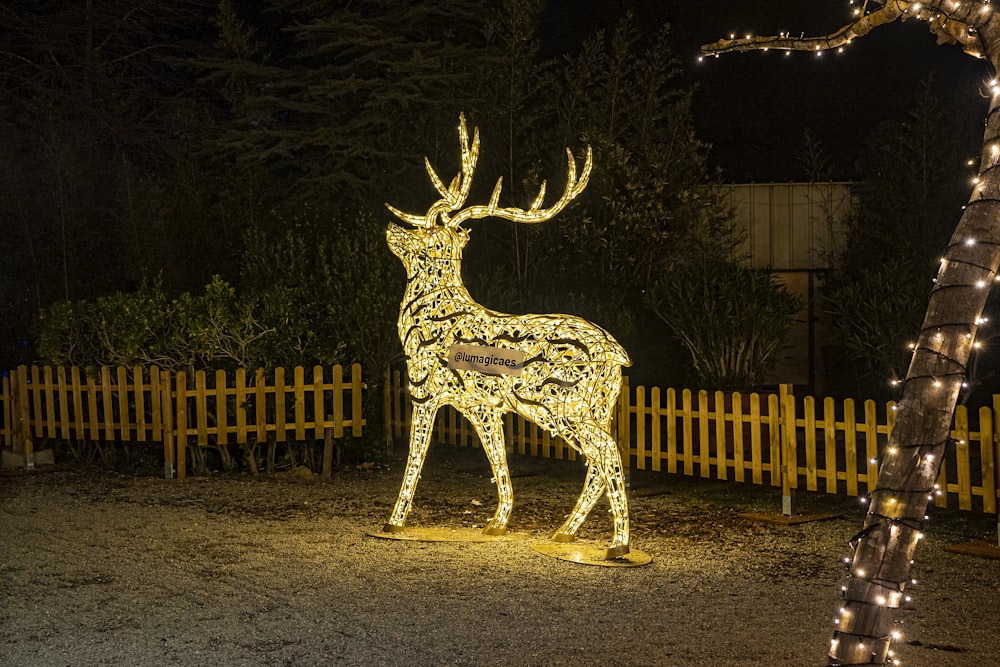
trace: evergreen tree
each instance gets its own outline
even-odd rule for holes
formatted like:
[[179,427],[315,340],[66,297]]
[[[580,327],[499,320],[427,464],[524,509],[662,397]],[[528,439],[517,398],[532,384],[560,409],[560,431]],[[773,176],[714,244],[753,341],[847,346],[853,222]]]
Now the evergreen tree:
[[888,120],[874,129],[858,165],[859,180],[854,189],[857,199],[849,224],[845,250],[836,260],[837,270],[827,279],[826,302],[835,336],[846,354],[843,363],[861,380],[891,393],[890,381],[904,376],[911,352],[907,345],[919,330],[940,253],[961,214],[961,205],[966,197],[965,184],[951,176],[968,151],[971,122],[961,114],[948,113],[934,93],[932,79],[926,79],[905,118]]

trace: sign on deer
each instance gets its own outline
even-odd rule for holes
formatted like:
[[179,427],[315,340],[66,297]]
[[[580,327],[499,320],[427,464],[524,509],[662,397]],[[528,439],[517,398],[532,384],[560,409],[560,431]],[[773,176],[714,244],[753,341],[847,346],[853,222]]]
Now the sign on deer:
[[[485,308],[473,299],[461,280],[462,252],[470,236],[461,225],[467,220],[496,217],[528,224],[546,222],[585,189],[593,162],[589,147],[581,175],[569,149],[567,187],[555,203],[544,209],[545,183],[529,209],[500,207],[502,179],[497,181],[488,205],[466,205],[479,152],[478,128],[470,145],[464,115],[459,124],[462,164],[460,173],[446,186],[426,159],[426,170],[440,197],[423,215],[408,214],[386,205],[403,224],[389,223],[387,243],[406,268],[407,283],[399,314],[398,331],[406,357],[412,408],[409,453],[401,490],[384,532],[402,532],[426,454],[437,411],[444,405],[454,406],[475,428],[492,468],[499,495],[498,508],[484,530],[494,536],[506,532],[513,500],[504,439],[503,414],[513,411],[563,439],[585,457],[588,467],[584,488],[573,510],[552,539],[562,542],[571,541],[597,501],[606,493],[614,520],[614,535],[605,557],[612,560],[629,553],[629,516],[620,453],[609,428],[621,387],[621,367],[632,365],[627,353],[607,331],[576,316],[551,314],[508,315]],[[459,356],[477,357],[476,363],[454,363]],[[470,345],[494,352],[472,355]],[[517,360],[517,373],[506,361]]]

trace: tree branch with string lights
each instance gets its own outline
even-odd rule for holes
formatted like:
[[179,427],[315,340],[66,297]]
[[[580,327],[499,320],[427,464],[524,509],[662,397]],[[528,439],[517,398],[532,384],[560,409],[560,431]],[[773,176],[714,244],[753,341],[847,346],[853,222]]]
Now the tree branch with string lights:
[[[830,667],[897,664],[891,643],[900,637],[898,611],[908,598],[913,559],[924,528],[928,503],[940,491],[936,485],[944,452],[950,441],[951,421],[983,317],[986,300],[1000,264],[1000,88],[996,80],[989,83],[989,104],[979,167],[971,195],[942,258],[938,273],[932,282],[927,309],[901,389],[894,426],[881,456],[877,481],[869,493],[869,507],[863,528],[851,540],[853,554],[846,559],[850,577],[841,590],[843,601],[829,650]],[[986,60],[996,73],[1000,59],[1000,23],[989,0],[925,0],[920,2],[867,0],[852,4],[852,20],[837,31],[815,37],[734,35],[700,47],[705,57],[735,52],[773,50],[822,52],[842,49],[855,39],[865,37],[879,27],[897,21],[918,20],[926,22],[939,44],[957,44],[969,55]]]

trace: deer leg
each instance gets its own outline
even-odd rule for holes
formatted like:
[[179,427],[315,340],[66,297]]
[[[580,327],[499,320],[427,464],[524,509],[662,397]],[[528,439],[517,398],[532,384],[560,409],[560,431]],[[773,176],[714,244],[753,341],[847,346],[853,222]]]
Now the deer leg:
[[513,503],[513,493],[506,456],[505,440],[501,412],[492,408],[478,407],[464,413],[476,430],[490,464],[498,494],[498,504],[496,512],[484,529],[486,535],[501,535],[505,534]]
[[625,478],[623,474],[621,459],[617,444],[610,435],[605,434],[606,444],[602,449],[601,466],[614,523],[614,537],[605,557],[609,559],[619,558],[629,553],[629,518]]
[[555,542],[570,542],[576,539],[576,533],[598,500],[604,493],[604,482],[601,476],[600,469],[592,463],[589,463],[583,490],[573,510],[566,520],[553,537]]
[[434,404],[414,404],[411,421],[409,453],[405,472],[400,491],[392,513],[387,523],[383,527],[383,532],[400,532],[404,530],[403,526],[411,506],[416,487],[428,448],[438,406]]
[[620,455],[615,441],[606,430],[595,424],[587,424],[578,429],[585,431],[586,439],[581,439],[579,444],[589,464],[586,484],[574,510],[554,537],[554,541],[573,541],[578,529],[602,494],[607,493],[614,522],[614,537],[605,557],[612,559],[623,556],[629,552],[629,522],[626,491]]

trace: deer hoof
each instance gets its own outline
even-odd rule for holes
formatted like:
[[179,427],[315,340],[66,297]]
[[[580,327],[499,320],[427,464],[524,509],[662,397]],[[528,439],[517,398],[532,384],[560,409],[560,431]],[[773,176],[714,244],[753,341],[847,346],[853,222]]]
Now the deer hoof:
[[382,532],[387,533],[399,533],[404,531],[404,526],[400,525],[396,525],[387,523],[382,527]]
[[505,535],[507,531],[506,527],[492,526],[485,528],[483,532],[485,535],[494,536],[500,536]]
[[556,533],[552,539],[554,542],[563,543],[567,543],[575,541],[576,537],[574,534],[564,533]]
[[630,547],[626,544],[612,547],[606,550],[605,560],[612,560],[624,557],[626,555],[630,552]]

